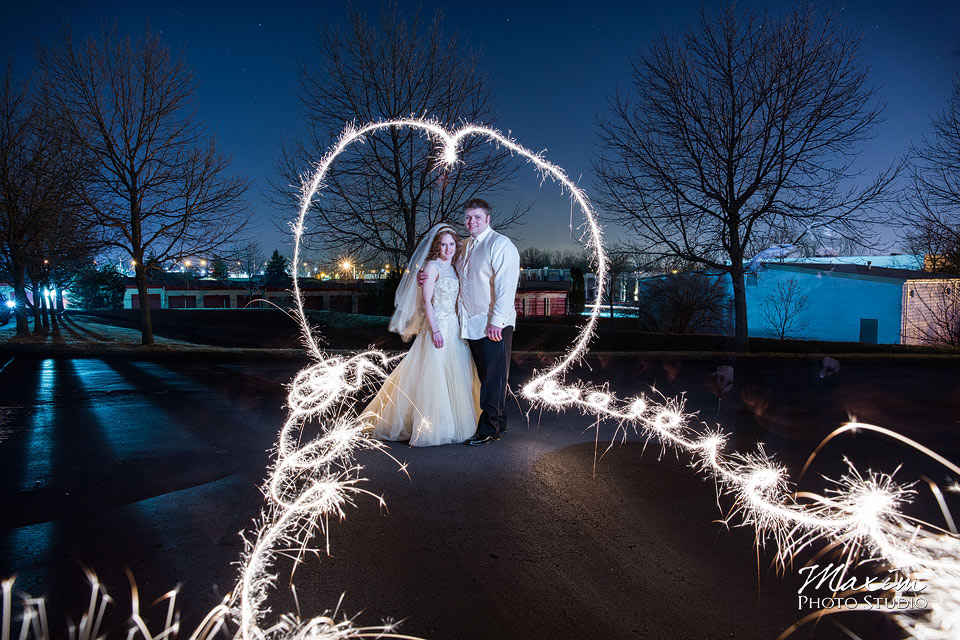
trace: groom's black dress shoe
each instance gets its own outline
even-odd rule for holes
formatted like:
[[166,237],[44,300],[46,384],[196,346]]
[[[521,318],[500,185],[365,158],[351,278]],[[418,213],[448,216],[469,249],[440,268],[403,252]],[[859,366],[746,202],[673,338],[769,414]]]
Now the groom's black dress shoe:
[[473,446],[479,445],[483,445],[491,443],[499,439],[500,438],[497,436],[477,434],[468,440],[467,440],[465,444]]

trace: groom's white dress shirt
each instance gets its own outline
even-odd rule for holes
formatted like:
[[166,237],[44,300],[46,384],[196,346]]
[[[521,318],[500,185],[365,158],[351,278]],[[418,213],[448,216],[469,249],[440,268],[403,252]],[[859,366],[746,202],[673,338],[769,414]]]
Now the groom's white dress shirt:
[[519,279],[519,253],[510,239],[489,227],[476,237],[468,238],[464,243],[458,265],[460,280],[460,291],[458,309],[462,339],[471,340],[485,338],[487,324],[502,328],[516,325],[515,297]]

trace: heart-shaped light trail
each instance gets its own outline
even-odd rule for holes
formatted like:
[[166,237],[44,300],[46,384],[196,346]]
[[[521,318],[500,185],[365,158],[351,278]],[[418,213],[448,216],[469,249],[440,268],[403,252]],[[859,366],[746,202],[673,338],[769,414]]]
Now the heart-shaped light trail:
[[[457,148],[463,139],[477,136],[528,160],[544,179],[552,179],[573,198],[586,218],[586,239],[596,255],[597,291],[593,312],[570,349],[554,366],[538,373],[522,387],[522,395],[534,405],[562,411],[571,408],[617,422],[624,438],[627,427],[691,455],[695,467],[713,476],[722,490],[734,497],[734,512],[756,529],[758,545],[769,539],[776,543],[779,560],[784,563],[800,549],[820,539],[841,544],[850,553],[865,551],[926,585],[927,611],[896,617],[916,638],[954,639],[960,627],[960,540],[955,535],[930,532],[911,525],[898,509],[911,491],[895,485],[889,475],[852,472],[838,482],[835,496],[791,495],[785,470],[761,451],[746,455],[722,453],[727,437],[722,431],[691,427],[694,417],[683,412],[683,400],[645,397],[619,399],[605,387],[565,383],[565,374],[586,352],[597,322],[607,264],[599,225],[586,194],[557,166],[495,130],[471,124],[450,132],[435,120],[403,119],[348,127],[302,185],[299,216],[292,226],[295,238],[293,264],[299,263],[304,223],[311,204],[338,156],[352,144],[362,144],[366,135],[388,128],[416,130],[442,146],[442,158],[449,166],[458,161]],[[289,413],[279,437],[276,460],[266,485],[266,503],[259,528],[247,544],[237,592],[239,633],[244,639],[274,637],[302,638],[399,637],[392,626],[363,628],[325,616],[305,620],[289,615],[264,628],[266,595],[277,577],[270,571],[279,552],[306,548],[314,534],[326,531],[330,515],[345,516],[344,508],[360,492],[361,472],[352,455],[360,448],[377,448],[381,444],[365,435],[360,417],[347,407],[346,399],[373,380],[385,376],[392,359],[376,349],[348,357],[331,356],[321,351],[306,315],[298,281],[293,282],[298,321],[314,364],[297,374],[288,395]],[[303,425],[314,420],[322,423],[322,435],[303,444]]]

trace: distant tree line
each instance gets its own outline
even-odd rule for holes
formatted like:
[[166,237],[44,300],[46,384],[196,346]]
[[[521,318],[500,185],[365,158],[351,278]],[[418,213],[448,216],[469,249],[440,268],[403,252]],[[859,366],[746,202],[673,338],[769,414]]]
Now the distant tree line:
[[112,304],[112,297],[93,292],[99,279],[108,284],[117,279],[102,268],[95,277],[90,267],[96,254],[121,255],[133,265],[140,301],[141,343],[147,345],[154,343],[147,291],[147,272],[169,262],[211,253],[241,238],[248,221],[245,202],[248,180],[230,172],[228,160],[197,116],[197,84],[181,52],[174,54],[148,26],[136,37],[120,32],[115,24],[105,22],[98,34],[77,42],[67,28],[56,42],[40,48],[30,81],[15,79],[11,63],[6,68],[0,100],[0,269],[15,289],[17,335],[28,334],[26,287],[31,287],[36,333],[57,332],[56,315],[47,321],[47,298],[40,291],[51,286],[59,294],[74,277],[87,275],[92,286],[80,289],[98,304]]
[[583,251],[561,250],[545,250],[533,247],[529,247],[520,251],[520,260],[521,268],[530,269],[552,268],[557,269],[565,269],[578,268],[582,270],[590,270],[591,258],[589,254]]
[[901,200],[903,214],[908,222],[903,237],[912,252],[924,254],[926,258],[925,269],[932,271],[960,275],[960,76],[954,82],[953,92],[945,110],[932,118],[932,132],[911,148],[909,167],[909,185],[905,197]]
[[[648,282],[641,325],[671,331],[704,331],[717,326],[717,291],[695,272],[723,273],[732,288],[732,323],[738,349],[747,349],[746,263],[764,248],[779,244],[801,253],[865,251],[875,247],[880,226],[899,221],[910,249],[926,254],[928,269],[960,274],[960,79],[945,111],[933,118],[931,134],[913,145],[905,158],[865,179],[857,165],[860,149],[883,115],[858,38],[833,14],[805,5],[774,14],[732,2],[704,8],[686,28],[656,38],[633,60],[629,83],[611,98],[598,123],[598,146],[592,164],[598,209],[622,226],[621,244],[610,248],[604,303],[612,317],[627,275],[639,271],[683,275],[671,285]],[[30,80],[18,80],[7,65],[0,102],[0,274],[15,286],[18,334],[28,334],[26,292],[32,290],[34,331],[57,330],[44,316],[44,289],[60,291],[78,272],[110,284],[112,275],[91,272],[94,257],[105,252],[133,266],[138,291],[143,345],[153,341],[146,291],[148,273],[196,255],[213,256],[208,272],[221,279],[236,266],[248,273],[288,273],[299,266],[235,250],[246,242],[248,180],[234,173],[197,113],[197,84],[182,52],[171,51],[150,27],[133,37],[107,22],[96,35],[79,41],[68,31],[39,49]],[[303,126],[282,142],[270,197],[287,210],[299,195],[291,189],[336,140],[346,123],[426,116],[452,126],[460,122],[496,123],[493,84],[476,52],[436,14],[428,18],[387,1],[374,19],[352,7],[342,28],[327,24],[320,32],[315,56],[299,61]],[[496,199],[519,169],[515,158],[479,140],[465,140],[455,166],[445,166],[435,141],[406,129],[388,128],[342,155],[309,212],[306,247],[401,265],[433,224],[459,221],[463,202],[476,195]],[[525,268],[566,268],[576,275],[594,270],[584,253],[526,249],[520,258]],[[507,228],[526,211],[522,206],[495,214],[497,229]],[[895,190],[904,174],[908,188]],[[89,294],[103,304],[110,296]]]

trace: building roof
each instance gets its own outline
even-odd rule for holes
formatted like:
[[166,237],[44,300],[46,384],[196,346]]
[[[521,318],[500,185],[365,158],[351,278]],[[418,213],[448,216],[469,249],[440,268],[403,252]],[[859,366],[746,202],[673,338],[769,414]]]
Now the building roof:
[[[231,280],[225,281],[210,279],[168,278],[160,279],[148,278],[147,285],[150,289],[165,289],[175,291],[210,291],[233,290],[245,293],[250,288],[247,280]],[[332,290],[352,291],[362,289],[373,285],[365,281],[354,281],[320,280],[299,278],[300,289],[312,291],[321,290],[327,291]],[[289,277],[284,280],[276,280],[263,282],[255,281],[253,287],[253,291],[261,291],[265,289],[270,291],[287,290],[292,289],[292,281]],[[137,287],[135,279],[131,277],[124,277],[126,288],[133,289]]]
[[893,279],[902,281],[924,279],[959,279],[960,275],[930,272],[908,269],[893,268],[859,264],[817,263],[806,263],[785,262],[781,263],[764,263],[764,267],[773,269],[782,268],[795,270],[812,271],[820,273],[828,273],[858,277],[872,277]]
[[[921,270],[925,257],[921,254],[911,254],[893,253],[885,255],[835,256],[790,257],[785,259],[786,262],[794,263],[821,264],[854,264],[865,265],[869,262],[874,268],[879,267],[898,269]],[[777,259],[764,262],[779,262]]]
[[517,291],[526,293],[535,292],[567,292],[571,290],[572,281],[528,281],[519,285]]

